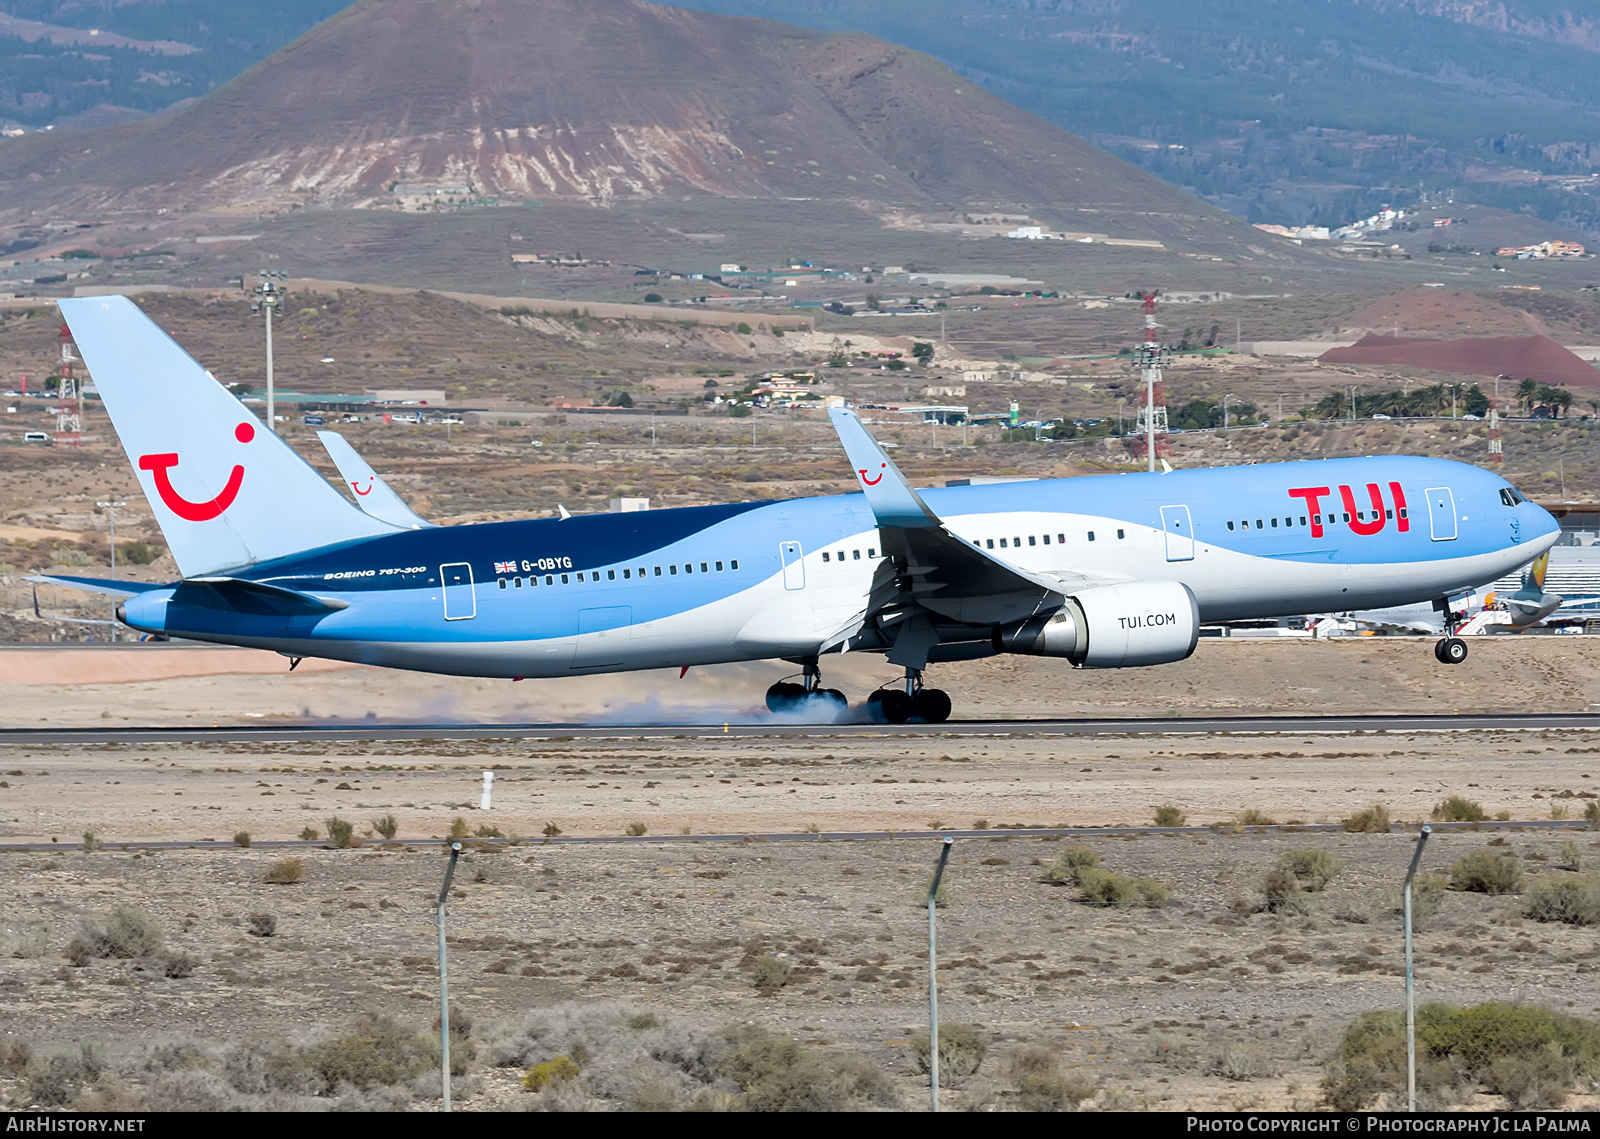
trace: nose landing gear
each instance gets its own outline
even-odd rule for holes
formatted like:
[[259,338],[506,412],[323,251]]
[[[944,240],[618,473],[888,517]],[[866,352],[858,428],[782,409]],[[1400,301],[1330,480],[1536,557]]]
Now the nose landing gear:
[[897,688],[882,688],[868,696],[867,707],[874,720],[900,725],[914,719],[927,723],[942,723],[949,719],[952,708],[950,698],[943,690],[924,688],[921,670],[907,668],[904,691]]
[[1456,635],[1456,629],[1460,620],[1465,617],[1465,613],[1456,611],[1448,597],[1435,602],[1435,606],[1443,615],[1446,636],[1436,643],[1434,651],[1436,659],[1441,663],[1453,665],[1462,663],[1467,659],[1469,650],[1467,643]]

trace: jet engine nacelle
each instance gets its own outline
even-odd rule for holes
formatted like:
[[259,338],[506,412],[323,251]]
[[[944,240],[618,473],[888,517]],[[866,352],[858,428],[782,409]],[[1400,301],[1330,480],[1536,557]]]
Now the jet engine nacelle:
[[1053,614],[1040,616],[994,633],[994,648],[1001,652],[1065,657],[1077,666],[1095,668],[1132,667],[1176,662],[1188,658],[1197,646],[1199,631],[1198,606],[1192,591],[1180,581],[1151,581],[1109,585],[1083,590],[1067,598],[1065,604]]

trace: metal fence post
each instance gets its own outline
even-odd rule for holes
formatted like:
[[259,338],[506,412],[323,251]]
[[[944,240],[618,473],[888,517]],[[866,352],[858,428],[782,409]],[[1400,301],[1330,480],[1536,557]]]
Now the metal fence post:
[[440,1002],[441,1068],[443,1101],[442,1110],[448,1113],[452,1110],[451,1089],[450,1031],[446,947],[446,903],[453,876],[462,847],[461,842],[451,842],[448,864],[438,896],[436,908]]
[[1408,1112],[1416,1112],[1416,1063],[1413,946],[1413,880],[1417,870],[1428,838],[1432,832],[1431,826],[1424,824],[1405,878],[1403,888],[1403,908],[1406,1018]]
[[931,1111],[939,1112],[939,1031],[937,993],[937,970],[935,914],[937,894],[954,840],[948,836],[943,838],[939,859],[929,887],[927,899],[928,923],[930,1038],[930,1067]]

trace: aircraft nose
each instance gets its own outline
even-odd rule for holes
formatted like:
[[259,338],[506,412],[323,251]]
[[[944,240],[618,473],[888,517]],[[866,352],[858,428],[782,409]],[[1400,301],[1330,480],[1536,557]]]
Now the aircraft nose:
[[1557,519],[1546,509],[1531,502],[1526,504],[1530,510],[1530,516],[1527,521],[1534,537],[1540,538],[1560,534],[1560,525]]

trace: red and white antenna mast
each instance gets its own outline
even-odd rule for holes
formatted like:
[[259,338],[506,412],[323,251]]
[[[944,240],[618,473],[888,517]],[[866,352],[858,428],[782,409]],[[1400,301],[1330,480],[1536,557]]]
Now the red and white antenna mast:
[[1138,430],[1145,434],[1148,470],[1154,473],[1158,457],[1165,458],[1170,454],[1168,440],[1168,418],[1162,382],[1162,366],[1172,362],[1172,350],[1159,342],[1157,329],[1161,327],[1154,318],[1159,289],[1148,293],[1139,293],[1145,318],[1145,337],[1137,352],[1136,359],[1146,386],[1146,401],[1138,416]]
[[54,437],[55,445],[77,446],[82,443],[79,387],[74,372],[74,366],[77,361],[74,353],[71,332],[67,325],[62,324],[59,335],[61,352],[56,431]]

